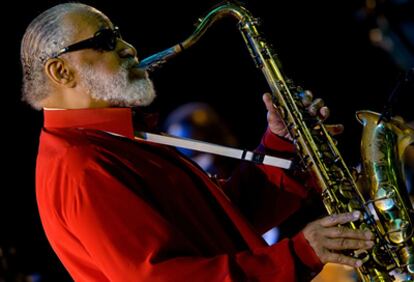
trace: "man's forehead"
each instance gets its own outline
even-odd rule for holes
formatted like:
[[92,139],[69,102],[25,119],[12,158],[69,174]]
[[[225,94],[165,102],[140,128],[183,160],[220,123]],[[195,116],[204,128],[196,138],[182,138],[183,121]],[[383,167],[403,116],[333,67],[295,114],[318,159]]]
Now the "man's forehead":
[[82,37],[86,38],[91,36],[97,31],[103,28],[113,28],[113,24],[105,17],[103,15],[84,12],[70,13],[65,16],[63,22],[66,26],[72,27],[71,33],[78,38],[82,39]]

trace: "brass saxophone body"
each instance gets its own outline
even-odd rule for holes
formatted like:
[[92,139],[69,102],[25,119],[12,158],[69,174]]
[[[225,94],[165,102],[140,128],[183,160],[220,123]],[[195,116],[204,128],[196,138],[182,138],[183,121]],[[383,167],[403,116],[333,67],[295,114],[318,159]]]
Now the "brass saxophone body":
[[[362,215],[361,220],[347,224],[351,229],[360,229],[369,228],[376,236],[375,247],[371,250],[349,254],[362,259],[365,263],[357,269],[362,281],[393,281],[393,277],[389,272],[397,268],[401,268],[401,272],[406,273],[406,269],[402,269],[405,264],[401,261],[411,261],[411,240],[406,252],[401,250],[400,254],[407,254],[409,259],[402,258],[394,253],[395,249],[390,246],[386,231],[384,231],[385,224],[378,224],[369,207],[370,201],[365,201],[354,180],[353,176],[341,156],[335,144],[322,122],[318,119],[310,116],[302,105],[300,95],[302,89],[296,86],[282,74],[276,55],[271,50],[258,30],[258,23],[248,10],[238,4],[226,3],[212,9],[198,24],[194,33],[182,42],[142,60],[139,67],[153,70],[197,42],[209,27],[221,18],[230,16],[238,20],[238,27],[256,67],[260,69],[264,75],[272,92],[274,106],[279,110],[293,139],[299,156],[298,167],[304,171],[309,171],[315,178],[322,192],[322,199],[329,214],[335,214],[359,210]],[[409,275],[413,281],[414,276]]]

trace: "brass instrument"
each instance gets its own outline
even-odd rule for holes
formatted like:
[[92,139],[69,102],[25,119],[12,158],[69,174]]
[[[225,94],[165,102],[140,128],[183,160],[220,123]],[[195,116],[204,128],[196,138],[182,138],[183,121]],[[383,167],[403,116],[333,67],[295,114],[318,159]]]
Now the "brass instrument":
[[[301,103],[300,94],[303,90],[284,77],[278,63],[277,57],[270,49],[258,30],[258,23],[248,10],[241,6],[233,3],[225,3],[211,10],[199,23],[194,33],[182,42],[145,59],[140,63],[140,67],[152,70],[158,67],[184,50],[196,43],[210,26],[223,17],[231,16],[238,20],[238,26],[248,48],[250,54],[256,65],[264,74],[272,93],[274,105],[281,114],[290,133],[293,138],[300,160],[297,166],[304,171],[308,171],[315,177],[321,190],[324,204],[329,214],[336,214],[358,210],[362,213],[361,220],[347,224],[351,229],[360,229],[369,228],[376,236],[375,247],[371,250],[350,254],[363,260],[364,264],[357,269],[362,281],[393,281],[394,278],[390,272],[397,269],[399,273],[407,273],[411,280],[401,280],[410,281],[414,279],[407,265],[413,260],[411,238],[409,244],[401,243],[405,246],[397,254],[387,231],[390,220],[379,224],[368,206],[375,200],[366,201],[360,192],[351,173],[340,154],[334,142],[321,121],[315,117],[311,117]],[[407,212],[401,210],[403,225],[410,218]],[[384,217],[389,214],[383,213]]]

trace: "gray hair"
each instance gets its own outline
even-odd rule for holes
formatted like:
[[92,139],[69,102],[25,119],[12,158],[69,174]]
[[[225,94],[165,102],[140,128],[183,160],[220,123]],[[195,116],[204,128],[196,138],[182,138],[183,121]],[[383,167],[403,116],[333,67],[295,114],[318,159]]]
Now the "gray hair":
[[50,92],[50,85],[44,70],[44,64],[49,57],[60,49],[71,43],[75,31],[71,25],[64,24],[64,19],[66,15],[76,12],[82,12],[95,17],[101,20],[107,20],[106,16],[91,6],[79,3],[64,3],[55,6],[45,11],[35,18],[29,25],[26,30],[21,43],[21,61],[23,73],[22,90],[22,100],[26,102],[36,109],[41,109],[39,102],[46,98]]

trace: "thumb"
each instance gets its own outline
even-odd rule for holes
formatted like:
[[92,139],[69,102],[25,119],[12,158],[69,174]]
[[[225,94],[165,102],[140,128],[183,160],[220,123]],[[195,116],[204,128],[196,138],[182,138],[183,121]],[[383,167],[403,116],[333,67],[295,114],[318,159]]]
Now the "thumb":
[[276,111],[274,106],[273,103],[272,98],[270,93],[264,93],[262,97],[263,101],[265,104],[267,111],[271,112],[275,112]]

